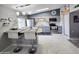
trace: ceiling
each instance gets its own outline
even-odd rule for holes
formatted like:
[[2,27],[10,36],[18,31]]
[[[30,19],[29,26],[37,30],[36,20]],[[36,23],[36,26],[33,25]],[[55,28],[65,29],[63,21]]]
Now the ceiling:
[[[25,5],[23,4],[3,4],[3,6],[5,6],[9,8],[13,9],[17,11],[24,12],[27,14],[33,14],[42,12],[55,9],[61,8],[63,5],[64,4],[31,4],[28,6],[16,8],[18,6]],[[44,8],[49,8],[46,10],[38,11],[36,10],[46,9]]]

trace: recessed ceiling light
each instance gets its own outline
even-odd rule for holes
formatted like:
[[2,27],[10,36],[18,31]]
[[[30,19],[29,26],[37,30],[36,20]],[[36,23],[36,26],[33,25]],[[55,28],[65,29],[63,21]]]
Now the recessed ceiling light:
[[27,13],[23,12],[22,11],[22,15],[25,15]]
[[16,12],[17,16],[21,15],[20,14],[20,12]]

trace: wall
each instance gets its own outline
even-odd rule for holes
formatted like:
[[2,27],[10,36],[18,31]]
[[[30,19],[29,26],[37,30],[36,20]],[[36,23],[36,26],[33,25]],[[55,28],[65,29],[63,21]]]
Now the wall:
[[60,24],[62,27],[62,33],[63,35],[65,31],[64,22],[64,16],[61,11],[63,11],[63,8],[60,8]]
[[[11,42],[8,38],[7,40],[7,36],[3,34],[5,33],[3,32],[5,32],[11,28],[11,27],[16,26],[17,26],[17,25],[16,21],[17,23],[16,19],[17,21],[16,12],[14,10],[4,7],[0,5],[0,18],[6,18],[11,17],[13,21],[10,25],[11,26],[6,26],[4,27],[0,26],[0,52],[2,50],[10,44]],[[1,24],[1,23],[0,22],[0,24]],[[4,37],[4,38],[3,39],[3,37]]]
[[60,16],[62,28],[62,34],[66,35],[69,39],[70,36],[70,29],[69,25],[70,27],[69,20],[69,12],[65,14],[62,13],[64,9],[64,4],[63,7],[60,9],[61,13],[60,11]]
[[70,13],[70,37],[79,37],[79,23],[74,23],[74,21],[72,20],[74,20],[73,17],[75,15],[77,15],[79,18],[79,11],[75,11],[75,12]]
[[53,16],[52,17],[51,11],[44,12],[32,15],[28,16],[28,18],[35,18],[36,23],[38,20],[38,18],[43,18],[48,21],[49,21],[49,18],[57,18],[57,22],[55,22],[58,26],[60,23],[60,13],[59,9],[55,10],[57,11],[57,14]]
[[[17,20],[16,14],[17,13],[13,10],[3,6],[0,6],[0,18],[10,18],[8,17],[12,18],[13,22],[12,21],[13,26],[17,26],[17,22],[16,24],[17,21],[16,18]],[[8,29],[6,26],[5,29]],[[11,26],[10,25],[10,27],[11,27]],[[1,28],[1,27],[0,26],[0,28]],[[3,28],[3,30],[4,30],[4,29]]]
[[[78,10],[77,12],[68,13],[64,15],[60,15],[60,19],[63,21],[61,21],[62,29],[63,34],[69,37],[69,38],[72,37],[79,37],[79,32],[78,27],[79,29],[79,23],[73,23],[73,16],[75,15],[79,15],[79,14]],[[75,4],[70,4],[70,12],[75,9],[75,7],[74,9]],[[63,11],[64,7],[63,8],[62,6],[61,11]]]
[[70,29],[69,25],[70,27],[69,17],[69,13],[68,13],[64,15],[64,24],[65,32],[64,32],[66,36],[70,37]]
[[70,29],[69,25],[70,27],[69,20],[69,13],[68,13],[64,15],[61,15],[60,17],[61,21],[60,25],[61,23],[62,29],[62,34],[66,35],[66,36],[70,37]]

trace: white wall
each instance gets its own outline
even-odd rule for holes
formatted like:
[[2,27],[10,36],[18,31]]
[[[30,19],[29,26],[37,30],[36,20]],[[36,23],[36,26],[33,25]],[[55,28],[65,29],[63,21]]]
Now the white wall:
[[69,25],[70,27],[69,20],[69,13],[63,14],[61,13],[64,9],[64,6],[63,6],[60,11],[62,11],[60,13],[60,23],[62,26],[62,34],[63,34],[69,37],[70,35],[70,29]]
[[69,14],[70,13],[64,15],[64,23],[65,27],[64,25],[65,31],[65,35],[70,36],[70,29],[69,25],[70,27],[69,18]]
[[[11,39],[8,39],[7,33],[3,33],[8,30],[12,27],[18,26],[17,25],[17,21],[16,12],[14,10],[4,7],[0,5],[0,20],[2,18],[6,18],[11,17],[13,21],[11,23],[9,26],[3,26],[5,27],[1,26],[0,27],[0,51],[1,51],[11,44]],[[0,23],[1,25],[1,21]]]
[[62,33],[63,35],[65,31],[64,24],[64,15],[60,14],[60,26],[62,26]]
[[8,29],[12,27],[17,26],[17,22],[16,24],[17,21],[16,12],[13,10],[6,7],[0,5],[0,19],[3,18],[7,18],[11,17],[13,21],[12,22],[10,25],[11,26],[6,26],[4,27],[0,26],[0,36],[1,36],[3,32],[7,31]]

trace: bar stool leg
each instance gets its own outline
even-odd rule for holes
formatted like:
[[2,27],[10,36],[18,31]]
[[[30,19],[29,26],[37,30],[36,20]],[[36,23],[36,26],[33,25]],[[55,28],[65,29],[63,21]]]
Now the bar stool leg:
[[21,51],[23,47],[18,44],[21,44],[22,43],[21,38],[17,39],[16,42],[17,46],[16,47],[13,51],[15,53],[17,53]]

